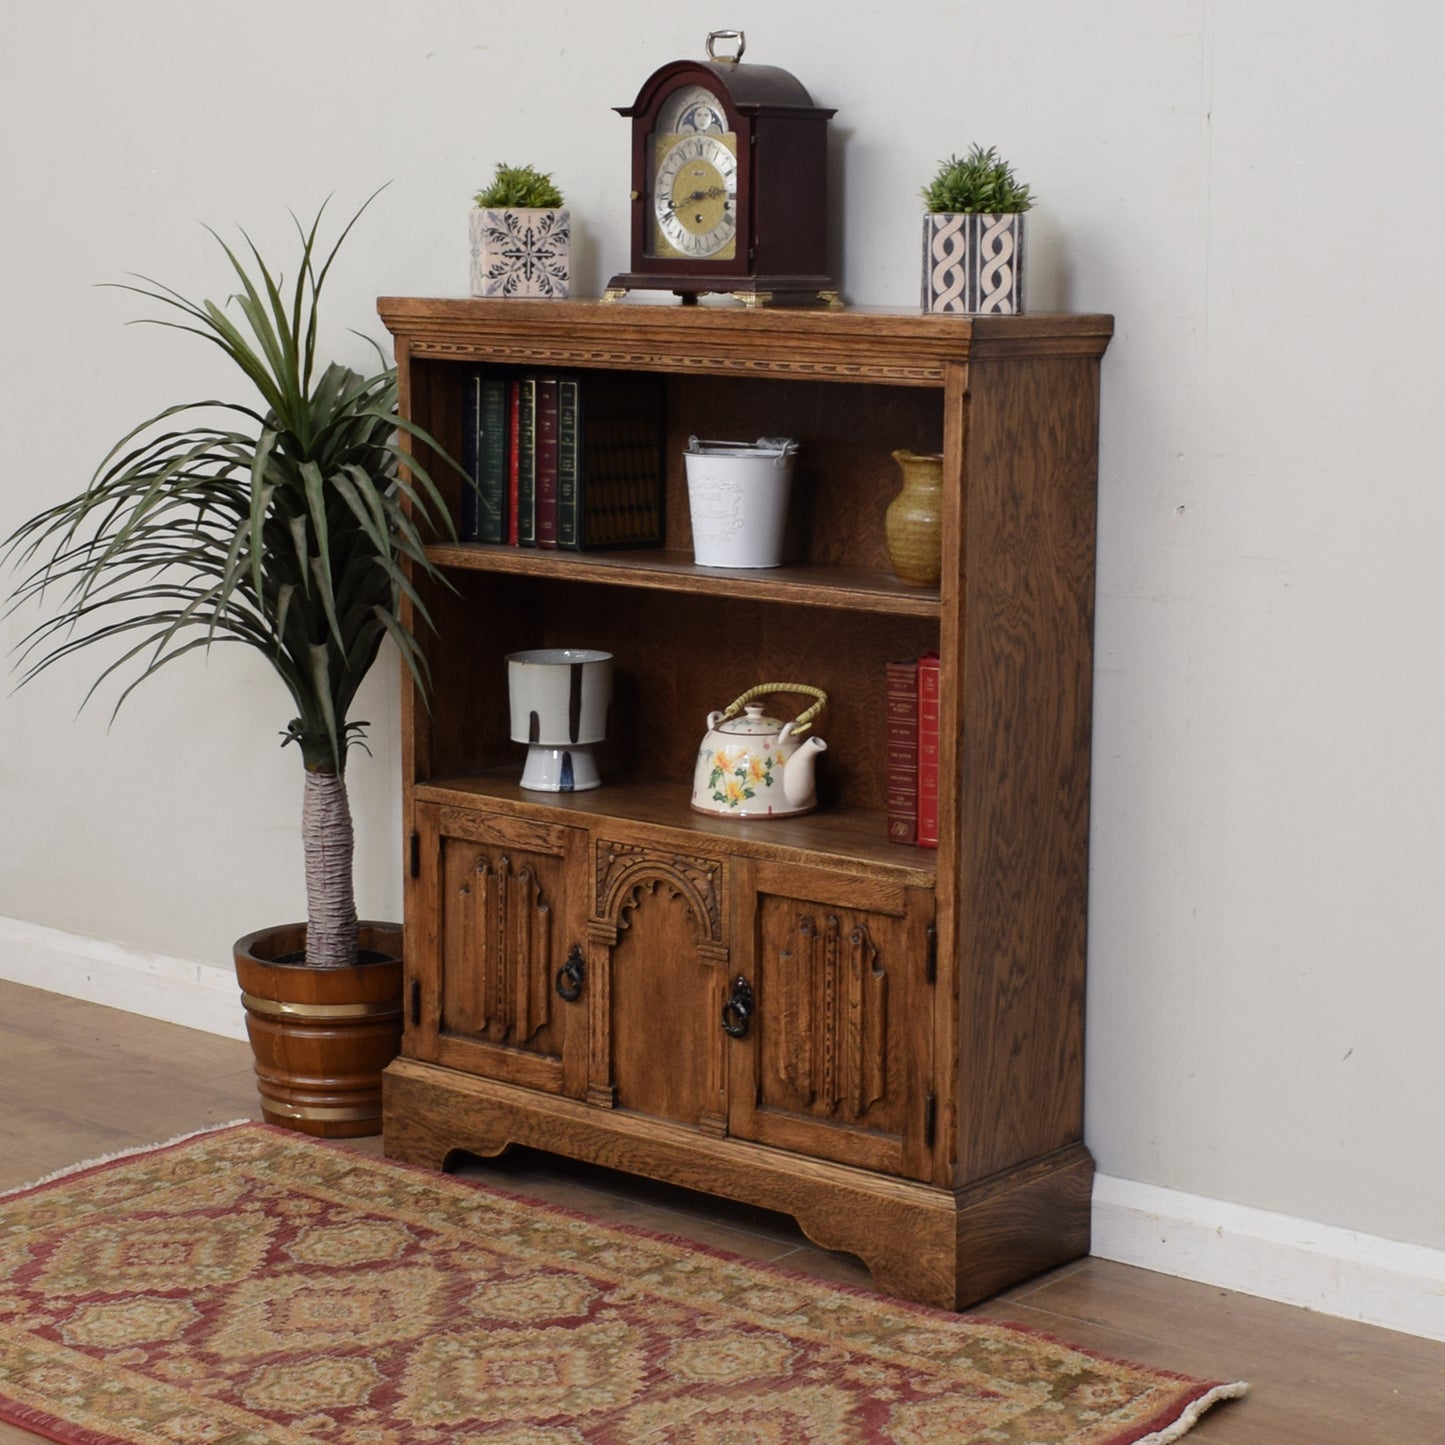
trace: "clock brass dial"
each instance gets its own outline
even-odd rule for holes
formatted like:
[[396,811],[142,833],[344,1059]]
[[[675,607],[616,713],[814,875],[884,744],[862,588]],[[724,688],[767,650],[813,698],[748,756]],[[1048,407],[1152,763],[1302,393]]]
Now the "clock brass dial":
[[726,259],[735,255],[737,224],[737,164],[734,136],[696,133],[661,138],[652,195],[654,216],[653,255],[702,259]]

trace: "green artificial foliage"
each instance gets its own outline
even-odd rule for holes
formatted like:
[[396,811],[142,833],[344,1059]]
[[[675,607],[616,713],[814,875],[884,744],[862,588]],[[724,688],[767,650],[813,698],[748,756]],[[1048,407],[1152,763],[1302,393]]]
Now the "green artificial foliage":
[[563,198],[549,173],[541,173],[530,165],[515,167],[499,163],[492,182],[475,196],[475,206],[489,209],[512,208],[553,209],[563,207]]
[[1034,203],[1029,187],[1016,181],[1010,165],[999,157],[995,147],[984,149],[975,143],[962,159],[955,155],[941,162],[934,180],[921,191],[929,212],[1003,214],[1021,213],[1030,209]]
[[194,650],[220,642],[243,642],[265,657],[289,693],[297,713],[283,736],[299,745],[307,771],[341,782],[348,750],[366,726],[347,717],[357,690],[389,635],[419,688],[426,686],[426,666],[410,619],[430,622],[407,570],[437,578],[423,535],[451,523],[434,481],[398,437],[406,432],[435,447],[430,438],[397,416],[396,371],[384,365],[370,377],[316,357],[319,295],[338,250],[370,199],[323,257],[316,246],[324,205],[308,228],[295,221],[301,247],[289,293],[243,231],[252,267],[214,232],[242,288],[224,303],[194,302],[147,276],[126,288],[180,315],[141,319],[191,334],[222,349],[259,395],[254,401],[197,401],[174,404],[126,434],[106,456],[86,489],[23,523],[5,542],[0,558],[17,572],[11,607],[34,602],[50,611],[18,644],[21,685],[94,643],[114,652],[85,696],[87,701],[112,674],[132,674],[115,703],[116,711],[139,683]]

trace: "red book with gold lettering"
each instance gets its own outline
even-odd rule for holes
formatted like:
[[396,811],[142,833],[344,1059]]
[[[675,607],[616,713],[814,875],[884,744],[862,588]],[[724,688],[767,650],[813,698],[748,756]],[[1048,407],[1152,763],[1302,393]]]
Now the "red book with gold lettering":
[[939,840],[939,757],[940,735],[940,662],[937,654],[929,654],[918,661],[918,728],[919,746],[918,769],[918,845],[936,847]]
[[887,835],[891,842],[913,844],[917,842],[918,814],[918,691],[917,662],[911,659],[886,663],[886,789]]

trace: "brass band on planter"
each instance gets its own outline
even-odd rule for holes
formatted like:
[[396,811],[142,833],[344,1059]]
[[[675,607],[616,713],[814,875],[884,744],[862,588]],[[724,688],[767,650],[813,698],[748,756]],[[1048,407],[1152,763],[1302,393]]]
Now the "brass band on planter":
[[241,996],[244,1007],[255,1013],[277,1017],[316,1018],[400,1017],[401,1011],[393,1001],[341,1004],[311,1004],[284,1002],[262,998],[243,992]]
[[379,1106],[375,1104],[349,1107],[302,1106],[285,1103],[262,1093],[263,1112],[293,1119],[338,1121],[371,1119],[379,1116]]

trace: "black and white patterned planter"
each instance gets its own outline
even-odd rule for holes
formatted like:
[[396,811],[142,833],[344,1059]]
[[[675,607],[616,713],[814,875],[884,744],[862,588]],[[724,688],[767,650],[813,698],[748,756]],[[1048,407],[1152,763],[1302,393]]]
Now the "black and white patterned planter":
[[922,309],[929,312],[1016,314],[1022,312],[1024,214],[930,213],[924,215]]
[[570,291],[570,212],[566,209],[514,208],[473,208],[470,213],[470,294],[494,298],[535,297],[566,299]]

